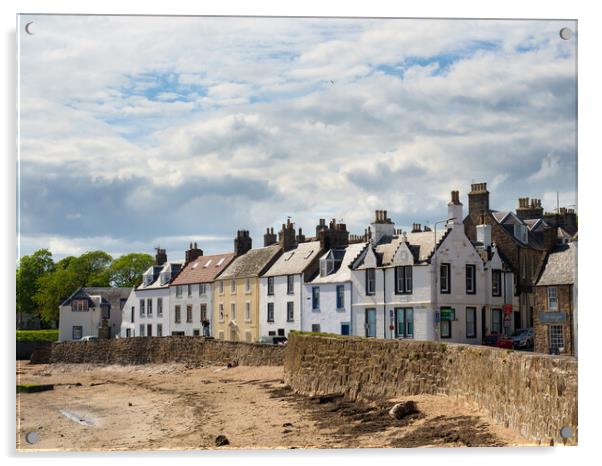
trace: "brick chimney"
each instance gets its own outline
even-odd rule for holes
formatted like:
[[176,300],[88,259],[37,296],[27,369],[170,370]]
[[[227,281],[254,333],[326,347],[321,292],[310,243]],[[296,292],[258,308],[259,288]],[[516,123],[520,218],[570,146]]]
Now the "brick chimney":
[[266,247],[275,244],[277,241],[277,237],[275,233],[273,228],[267,228],[265,233],[264,236],[264,247]]
[[422,228],[421,224],[413,223],[411,233],[415,233],[422,232]]
[[289,218],[285,224],[283,224],[278,236],[278,241],[284,252],[294,249],[296,246],[296,237],[294,225]]
[[159,247],[156,248],[155,262],[157,266],[160,266],[166,263],[167,259],[166,250]]
[[474,218],[480,218],[480,215],[483,213],[489,212],[489,193],[487,189],[487,183],[475,183],[471,185],[471,190],[468,194],[469,202],[469,215]]
[[234,240],[234,250],[236,257],[244,254],[252,248],[252,240],[249,234],[249,230],[238,230],[236,238]]
[[552,251],[558,243],[558,226],[551,226],[543,231],[543,244],[544,248],[548,251]]
[[527,197],[517,199],[519,204],[516,210],[516,216],[523,220],[534,219],[538,219],[543,217],[544,211],[541,205],[541,199],[531,199],[531,203]]
[[189,249],[185,252],[185,262],[188,263],[193,261],[199,257],[203,256],[203,251],[197,247],[197,243],[196,242],[192,243],[192,241],[189,245]]
[[337,224],[336,220],[332,219],[329,225],[327,226],[324,219],[320,219],[319,223],[316,227],[316,239],[320,241],[320,246],[322,250],[327,250],[335,248],[341,248],[349,246],[349,233],[346,228],[346,224]]
[[297,245],[306,241],[306,237],[305,236],[302,232],[302,230],[300,227],[298,230],[298,234],[296,238],[296,239]]

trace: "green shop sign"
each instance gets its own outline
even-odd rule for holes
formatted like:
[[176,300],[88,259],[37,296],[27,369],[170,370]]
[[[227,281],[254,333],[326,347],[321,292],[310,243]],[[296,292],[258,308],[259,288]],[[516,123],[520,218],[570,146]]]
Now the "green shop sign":
[[441,309],[441,314],[440,318],[441,320],[454,321],[455,319],[455,309],[449,308],[445,308],[447,309]]

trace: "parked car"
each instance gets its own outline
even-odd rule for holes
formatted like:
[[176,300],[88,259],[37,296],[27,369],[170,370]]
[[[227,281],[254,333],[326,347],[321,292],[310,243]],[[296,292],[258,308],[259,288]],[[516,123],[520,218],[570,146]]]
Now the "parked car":
[[534,332],[533,328],[528,328],[524,329],[517,330],[512,334],[511,339],[513,343],[513,347],[517,349],[528,349],[533,347],[534,343]]
[[88,336],[84,336],[79,340],[82,341],[97,341],[98,339],[98,337],[97,336],[89,335]]
[[508,349],[513,349],[513,343],[511,339],[504,336],[504,335],[496,333],[492,333],[485,336],[483,342],[484,345],[489,346]]

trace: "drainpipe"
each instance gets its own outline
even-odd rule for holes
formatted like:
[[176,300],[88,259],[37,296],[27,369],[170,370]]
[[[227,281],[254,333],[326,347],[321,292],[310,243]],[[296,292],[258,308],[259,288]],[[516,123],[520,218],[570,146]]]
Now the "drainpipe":
[[386,339],[387,337],[387,319],[386,298],[386,268],[383,267],[383,301],[384,323],[384,331],[383,338]]

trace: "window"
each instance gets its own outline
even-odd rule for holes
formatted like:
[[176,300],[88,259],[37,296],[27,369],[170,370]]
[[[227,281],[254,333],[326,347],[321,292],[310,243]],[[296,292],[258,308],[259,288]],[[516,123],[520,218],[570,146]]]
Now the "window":
[[247,278],[245,282],[245,291],[248,293],[252,292],[251,291],[251,282],[249,278]]
[[176,296],[177,298],[181,298],[182,296],[182,286],[178,285],[176,287]]
[[235,294],[236,292],[236,280],[234,279],[232,280],[231,281],[231,294]]
[[342,322],[341,325],[341,335],[350,335],[350,323],[348,322]]
[[557,349],[564,348],[564,334],[562,325],[549,325],[549,340],[551,349]]
[[207,320],[207,304],[203,303],[200,306],[200,318],[201,322]]
[[294,294],[294,275],[288,275],[287,278],[287,294]]
[[75,300],[72,300],[71,307],[72,311],[78,311],[76,312],[84,311],[88,311],[88,300],[86,299],[79,299]]
[[132,306],[131,309],[131,322],[133,323],[135,320],[134,315],[135,317],[135,306]]
[[273,323],[274,321],[274,303],[268,303],[267,306],[267,322],[269,322]]
[[273,295],[274,293],[274,277],[268,277],[267,288],[267,294],[269,295]]
[[224,340],[224,331],[219,331],[218,334],[218,339],[220,340]]
[[162,317],[163,313],[163,307],[162,298],[160,297],[158,298],[157,299],[157,315],[160,317]]
[[396,338],[414,338],[414,329],[413,308],[395,308],[396,320]]
[[192,305],[187,305],[186,310],[187,314],[186,315],[186,322],[188,323],[192,323]]
[[547,290],[548,305],[548,309],[558,309],[557,288],[555,287],[548,287]]
[[75,340],[79,340],[82,338],[83,328],[82,326],[73,326],[72,329],[72,339]]
[[206,284],[202,283],[200,284],[199,285],[199,296],[202,296],[206,294]]
[[366,295],[374,295],[375,293],[375,269],[373,268],[369,268],[371,269],[366,269]]
[[250,322],[251,320],[251,303],[249,302],[245,302],[245,321]]
[[140,324],[139,329],[139,333],[141,337],[144,337],[145,335],[145,326],[144,324]]
[[395,294],[407,294],[412,293],[412,273],[413,269],[412,266],[399,266],[395,268]]
[[200,330],[198,329],[193,329],[193,336],[200,336]]
[[502,329],[502,310],[500,309],[493,309],[492,312],[492,322],[491,329],[492,333],[501,333]]
[[476,338],[476,308],[472,307],[466,307],[466,338]]
[[294,322],[294,302],[290,301],[288,302],[287,303],[287,322]]
[[440,292],[448,294],[450,291],[451,286],[450,279],[450,263],[441,263],[440,266]]
[[502,277],[501,270],[497,269],[493,269],[495,270],[492,270],[492,295],[495,296],[501,296],[502,288]]
[[152,316],[152,299],[148,298],[150,299],[147,299],[147,314],[149,317]]
[[319,311],[320,305],[320,288],[316,286],[312,287],[312,310],[315,311]]
[[451,334],[452,330],[451,329],[452,325],[452,321],[448,320],[441,320],[440,325],[440,332],[441,338],[451,338]]
[[131,329],[127,328],[126,331],[126,338],[132,337],[131,336]]
[[139,303],[140,309],[140,316],[143,317],[145,316],[145,301],[144,299],[140,299]]
[[181,321],[181,309],[180,305],[176,305],[175,308],[175,323],[180,323]]
[[466,294],[476,294],[476,266],[473,264],[467,264],[465,268],[466,270]]
[[147,324],[147,335],[145,336],[152,336],[152,324]]
[[189,284],[187,286],[187,293],[188,297],[191,297],[192,295],[192,286],[193,285]]
[[159,337],[163,336],[162,328],[162,324],[157,324],[157,336]]
[[231,303],[231,309],[230,316],[230,320],[236,320],[236,305],[235,303]]
[[[225,321],[224,320],[224,307],[223,303],[220,303],[218,306],[218,320],[221,322]],[[223,337],[222,338],[223,340]]]
[[344,285],[337,285],[336,288],[336,298],[337,310],[344,310]]
[[219,293],[222,294],[224,293],[224,284],[223,280],[221,281],[219,281]]
[[317,333],[321,332],[320,331],[320,324],[312,324],[311,331]]

